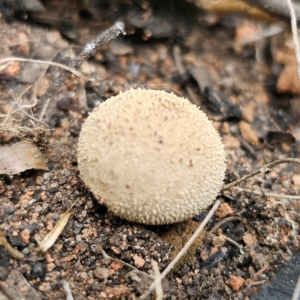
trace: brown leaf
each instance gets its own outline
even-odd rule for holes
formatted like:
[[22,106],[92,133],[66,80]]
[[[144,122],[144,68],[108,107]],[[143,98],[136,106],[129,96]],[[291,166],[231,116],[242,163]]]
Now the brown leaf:
[[49,170],[46,162],[40,151],[34,143],[30,143],[23,141],[7,146],[0,146],[0,174],[5,174],[10,175],[17,174],[26,170],[31,169],[36,169]]

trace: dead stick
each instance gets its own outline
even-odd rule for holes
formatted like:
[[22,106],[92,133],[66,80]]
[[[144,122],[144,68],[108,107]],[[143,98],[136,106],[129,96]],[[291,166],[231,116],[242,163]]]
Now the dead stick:
[[[248,285],[243,292],[242,295],[246,295],[246,294],[251,287],[258,276],[266,271],[269,267],[270,266],[266,265],[256,273],[253,276]],[[243,296],[238,299],[240,300],[244,298]]]
[[140,299],[147,299],[151,292],[156,288],[157,284],[160,284],[161,280],[165,278],[165,277],[174,267],[179,260],[186,252],[204,228],[220,205],[220,200],[217,200],[201,224],[194,233],[185,245],[171,262],[158,278],[155,279],[155,280],[150,287],[148,291],[141,296]]
[[292,158],[287,158],[285,159],[281,159],[277,160],[265,165],[256,171],[247,175],[246,175],[239,179],[229,184],[223,186],[222,191],[227,190],[232,187],[260,173],[264,173],[262,174],[269,172],[271,168],[275,167],[277,165],[284,163],[293,163],[300,164],[300,159]]
[[[98,38],[91,42],[86,45],[84,49],[71,63],[70,67],[75,70],[79,68],[84,61],[95,55],[95,54],[99,48],[107,44],[110,40],[115,38],[122,33],[125,34],[124,29],[124,24],[121,22],[117,22],[116,24],[107,30],[100,34]],[[41,121],[44,117],[50,102],[55,94],[58,90],[64,83],[70,73],[69,71],[64,71],[58,77],[50,88],[46,92],[41,98],[38,105],[37,112],[37,118]]]

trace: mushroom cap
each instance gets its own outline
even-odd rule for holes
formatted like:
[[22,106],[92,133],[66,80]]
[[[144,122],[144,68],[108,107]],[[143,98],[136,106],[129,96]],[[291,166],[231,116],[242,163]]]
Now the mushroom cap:
[[97,107],[89,116],[83,126],[80,135],[78,145],[78,166],[82,179],[98,200],[116,214],[127,220],[147,224],[167,224],[182,221],[193,217],[211,204],[218,194],[222,186],[226,168],[225,161],[225,151],[219,135],[205,114],[186,99],[164,91],[137,89],[131,89],[108,99]]

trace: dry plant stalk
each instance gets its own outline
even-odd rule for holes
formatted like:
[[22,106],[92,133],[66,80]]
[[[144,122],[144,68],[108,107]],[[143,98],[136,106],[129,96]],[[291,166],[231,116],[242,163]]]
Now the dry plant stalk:
[[[34,117],[32,113],[32,109],[36,104],[35,100],[34,102],[27,104],[23,104],[22,96],[33,86],[30,86],[22,92],[18,97],[11,95],[11,97],[14,101],[8,112],[5,114],[0,114],[0,133],[9,133],[15,136],[19,136],[23,134],[32,133],[34,136],[36,132],[40,132],[45,131],[47,126],[45,123],[41,122]],[[30,123],[30,126],[22,125],[22,121],[24,117],[28,119]],[[24,114],[23,118],[20,115]]]
[[[95,55],[98,49],[107,44],[110,40],[115,38],[121,34],[125,34],[125,25],[121,22],[117,22],[116,24],[102,33],[93,41],[87,44],[84,49],[71,63],[70,68],[74,70],[78,69],[84,61]],[[63,85],[65,81],[68,77],[70,73],[69,71],[64,71],[54,82],[52,86],[48,89],[42,97],[37,106],[37,118],[41,121],[44,117],[50,102],[53,98],[58,89]]]
[[[21,58],[15,57],[10,57],[12,58],[8,58],[2,59],[0,61],[0,72],[3,68],[4,70],[10,63],[15,61],[24,62],[29,62],[33,63],[44,64],[62,68],[63,69],[75,75],[76,76],[84,78],[86,80],[91,80],[80,73],[80,72],[73,69],[69,67],[62,64],[49,61],[38,60]],[[5,63],[7,63],[5,65],[1,66],[1,65]]]
[[222,191],[227,190],[232,187],[237,185],[244,181],[261,173],[264,174],[270,171],[270,169],[276,166],[277,165],[284,163],[292,163],[299,164],[300,166],[300,159],[294,158],[286,158],[284,159],[280,159],[272,162],[263,166],[257,170],[247,175],[246,175],[239,179],[229,184],[223,186]]
[[296,200],[300,200],[300,196],[294,195],[279,194],[275,193],[270,193],[262,191],[255,191],[253,190],[236,187],[233,187],[234,190],[238,193],[251,193],[257,195],[265,196],[270,197],[282,198],[286,198]]
[[119,262],[131,269],[136,273],[138,273],[151,279],[153,279],[154,278],[150,275],[144,272],[139,270],[135,267],[133,265],[129,264],[122,260],[115,258],[112,257],[107,254],[101,246],[101,252],[103,256],[103,258],[108,259],[106,260],[111,260]]
[[22,260],[24,259],[24,255],[20,252],[12,247],[8,242],[6,238],[4,233],[2,232],[0,232],[0,245],[4,247],[5,251],[7,252],[13,257],[18,260]]
[[[35,60],[20,58],[7,58],[0,60],[0,71],[8,66],[13,61],[29,62],[43,64],[51,65],[65,69],[58,77],[53,84],[38,101],[34,101],[28,105],[22,105],[21,97],[32,87],[30,87],[26,90],[17,98],[12,97],[15,102],[6,115],[0,115],[3,120],[0,124],[0,132],[13,134],[15,136],[31,133],[35,135],[49,128],[43,121],[45,115],[50,102],[53,98],[55,94],[65,81],[70,74],[82,77],[87,80],[89,80],[76,70],[80,67],[82,63],[94,55],[99,48],[107,44],[110,40],[115,38],[122,33],[125,34],[124,29],[124,24],[118,21],[115,25],[102,33],[93,41],[87,44],[82,52],[72,61],[70,66],[67,66],[49,61]],[[24,114],[23,118],[17,115],[18,111]],[[33,107],[37,111],[34,115],[32,111]]]
[[64,292],[66,296],[66,300],[74,300],[70,286],[69,282],[65,280],[62,280],[63,288]]
[[156,289],[158,284],[161,284],[161,280],[165,278],[167,274],[171,271],[180,259],[186,252],[193,243],[198,236],[202,231],[206,225],[210,220],[215,212],[218,208],[220,206],[221,202],[220,200],[217,200],[203,221],[195,232],[185,245],[171,262],[158,278],[156,278],[149,288],[150,289],[139,298],[145,300],[150,294],[154,289]]
[[[159,280],[157,285],[156,286],[156,300],[162,300],[163,298],[163,291],[161,283],[161,281]],[[158,264],[155,260],[151,260],[151,263],[154,274],[154,277],[155,279],[160,277],[160,273],[159,269]]]

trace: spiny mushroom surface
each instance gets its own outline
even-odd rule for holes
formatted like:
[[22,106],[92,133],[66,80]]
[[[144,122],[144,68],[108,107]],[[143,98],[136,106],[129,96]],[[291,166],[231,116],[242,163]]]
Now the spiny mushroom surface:
[[205,114],[186,99],[177,96],[163,91],[138,89],[132,89],[107,100],[96,108],[87,119],[82,128],[78,144],[78,166],[82,179],[99,201],[122,218],[139,223],[150,224],[167,224],[182,221],[193,217],[211,204],[221,189],[225,172],[225,151],[219,135]]

